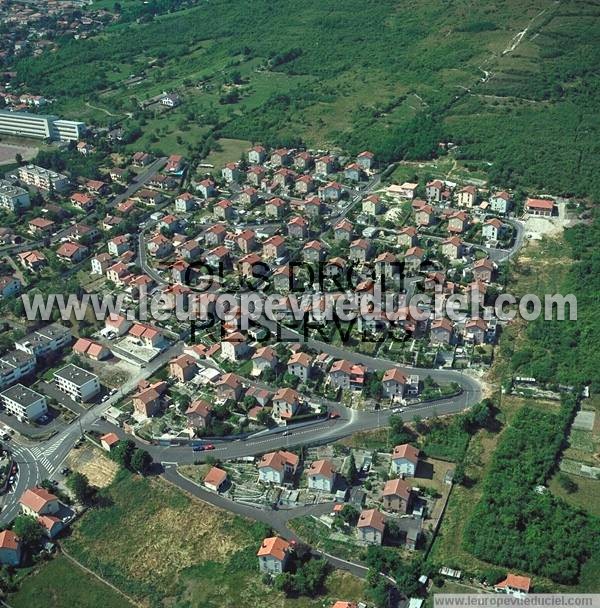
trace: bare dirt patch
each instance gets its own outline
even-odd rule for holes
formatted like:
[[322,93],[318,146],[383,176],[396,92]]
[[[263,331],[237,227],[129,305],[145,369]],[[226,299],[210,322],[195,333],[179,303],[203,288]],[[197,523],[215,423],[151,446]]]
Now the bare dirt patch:
[[67,459],[65,465],[73,470],[86,475],[90,483],[94,486],[100,488],[104,488],[111,484],[118,470],[118,464],[112,461],[98,448],[86,442],[82,447],[76,450],[72,450]]

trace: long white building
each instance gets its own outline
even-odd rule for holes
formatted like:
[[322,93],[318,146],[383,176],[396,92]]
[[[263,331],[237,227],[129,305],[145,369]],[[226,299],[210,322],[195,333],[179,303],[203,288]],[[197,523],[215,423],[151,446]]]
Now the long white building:
[[69,187],[69,181],[66,176],[45,168],[34,165],[25,165],[18,168],[18,176],[19,180],[28,185],[33,186],[42,190],[48,191],[52,189],[56,192],[65,192]]
[[47,413],[47,407],[46,398],[42,395],[33,390],[28,388],[21,384],[17,384],[0,393],[0,398],[6,411],[16,416],[22,422],[34,421],[41,416]]
[[21,209],[27,209],[30,205],[30,197],[28,192],[24,189],[16,186],[5,180],[0,180],[0,207],[4,208],[13,212],[17,211]]
[[27,112],[13,112],[12,111],[0,111],[0,133],[22,137],[63,141],[77,141],[82,137],[86,130],[86,125],[82,122],[59,119],[57,116],[36,114]]
[[68,395],[76,402],[84,402],[91,399],[100,392],[100,385],[98,376],[79,367],[69,363],[68,365],[54,373],[54,378],[57,388]]

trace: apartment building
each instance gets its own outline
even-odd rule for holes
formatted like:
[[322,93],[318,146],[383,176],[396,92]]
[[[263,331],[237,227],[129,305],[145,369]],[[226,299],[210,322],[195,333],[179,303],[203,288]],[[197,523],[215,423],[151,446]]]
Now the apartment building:
[[20,350],[13,350],[0,357],[0,390],[13,384],[34,371],[36,367],[36,359],[33,355]]
[[53,323],[44,327],[38,329],[15,342],[15,348],[35,356],[37,358],[58,351],[72,342],[72,336],[69,329],[57,323]]
[[81,402],[89,401],[100,392],[100,385],[98,376],[75,365],[70,364],[54,373],[54,378],[57,388],[71,397],[74,401]]
[[18,173],[19,180],[28,185],[47,191],[53,190],[56,192],[65,192],[69,187],[69,180],[65,175],[34,165],[27,165],[19,168]]
[[8,210],[14,212],[24,209],[29,208],[30,204],[30,197],[28,192],[24,189],[16,186],[5,180],[0,180],[0,207]]
[[47,412],[47,407],[46,398],[42,395],[33,390],[28,388],[21,384],[17,384],[0,393],[0,399],[4,407],[7,412],[14,415],[19,421],[24,422],[35,421]]

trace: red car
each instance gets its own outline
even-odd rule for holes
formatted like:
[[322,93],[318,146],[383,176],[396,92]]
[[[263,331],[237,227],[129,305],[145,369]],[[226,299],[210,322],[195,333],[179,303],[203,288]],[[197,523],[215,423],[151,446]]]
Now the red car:
[[331,413],[330,411],[329,418],[332,419],[336,419],[340,417],[340,416],[339,412],[333,411]]
[[205,450],[211,450],[215,449],[215,446],[212,444],[206,444],[204,447]]

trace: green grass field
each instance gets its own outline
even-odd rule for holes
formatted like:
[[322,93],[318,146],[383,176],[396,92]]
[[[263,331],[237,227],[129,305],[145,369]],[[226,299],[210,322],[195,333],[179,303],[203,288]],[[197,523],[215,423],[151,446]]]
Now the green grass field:
[[[121,474],[110,487],[104,490],[108,506],[89,510],[73,527],[72,535],[62,541],[67,551],[87,567],[144,605],[178,608],[200,605],[206,608],[319,608],[338,599],[358,600],[364,597],[363,581],[336,570],[327,579],[323,594],[316,598],[289,599],[262,582],[255,554],[261,540],[267,532],[263,526],[242,519],[193,499],[160,479],[150,479]],[[128,604],[108,588],[71,566],[64,558],[57,558],[40,567],[36,573],[26,578],[10,604],[17,608],[33,605],[31,598],[42,594],[56,599],[46,604],[58,608],[70,606],[119,608]],[[82,581],[90,578],[90,586]],[[87,600],[80,599],[86,593]]]
[[57,556],[47,563],[42,565],[24,579],[18,592],[9,596],[9,604],[14,608],[29,608],[42,602],[44,606],[55,608],[97,608],[101,606],[105,608],[130,608],[134,605],[121,595],[94,577],[90,575],[75,565],[63,556]]

